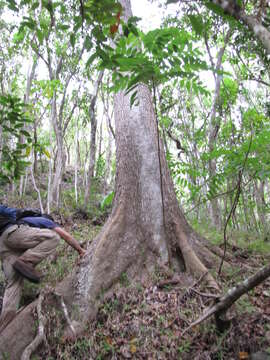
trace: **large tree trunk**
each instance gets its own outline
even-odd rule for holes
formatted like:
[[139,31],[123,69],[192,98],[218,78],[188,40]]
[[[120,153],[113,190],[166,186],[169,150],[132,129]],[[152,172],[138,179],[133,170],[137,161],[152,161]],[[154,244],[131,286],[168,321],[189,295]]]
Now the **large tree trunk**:
[[[162,145],[158,137],[157,128],[150,91],[147,86],[140,84],[138,90],[139,105],[130,109],[130,98],[122,93],[116,94],[115,99],[116,143],[117,170],[116,177],[116,195],[112,213],[99,235],[94,241],[88,251],[89,255],[80,267],[73,280],[73,288],[76,307],[83,317],[88,318],[95,314],[97,300],[102,291],[103,295],[114,286],[124,273],[129,279],[147,279],[156,266],[172,265],[175,271],[185,269],[196,276],[200,276],[208,271],[195,254],[193,248],[210,263],[214,258],[200,243],[200,237],[191,229],[179,208]],[[217,285],[210,274],[205,277],[212,286]],[[159,160],[161,161],[162,177],[161,181]]]
[[[78,333],[84,329],[85,322],[95,316],[98,304],[104,296],[117,288],[119,281],[123,275],[131,281],[142,281],[146,283],[151,280],[156,267],[170,266],[176,273],[185,270],[198,277],[203,275],[210,286],[217,287],[216,283],[196,254],[209,266],[214,263],[215,258],[201,243],[202,239],[191,229],[179,207],[166,161],[163,144],[159,138],[156,120],[150,91],[146,85],[141,84],[137,87],[139,104],[130,108],[130,97],[121,92],[115,96],[116,152],[117,163],[116,180],[116,192],[113,210],[101,232],[90,245],[86,255],[81,263],[66,281],[58,286],[57,293],[62,295],[68,307],[72,322],[73,329]],[[9,347],[10,328],[14,327],[13,338],[17,336],[16,331],[16,325],[19,319],[15,318],[11,324],[1,333],[0,351],[15,351]],[[121,1],[129,14],[131,13],[129,0]],[[32,311],[28,309],[23,310],[28,312],[28,324],[33,324]],[[32,340],[27,333],[28,338],[24,339],[25,347]]]

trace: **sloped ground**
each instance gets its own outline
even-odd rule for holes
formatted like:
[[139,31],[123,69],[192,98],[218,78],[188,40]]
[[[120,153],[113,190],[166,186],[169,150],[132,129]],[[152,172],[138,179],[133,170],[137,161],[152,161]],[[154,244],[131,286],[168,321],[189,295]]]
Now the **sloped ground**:
[[[96,321],[89,324],[83,336],[74,343],[67,343],[61,336],[61,329],[65,320],[55,313],[51,314],[47,334],[49,346],[41,348],[37,359],[79,359],[83,360],[94,359],[185,359],[211,360],[226,359],[253,359],[249,355],[263,351],[259,360],[270,359],[270,335],[270,279],[249,294],[242,297],[231,309],[228,315],[232,320],[228,329],[223,333],[217,333],[213,318],[192,329],[183,336],[183,332],[193,320],[199,317],[201,313],[212,301],[200,282],[195,282],[185,275],[181,276],[176,284],[166,284],[167,280],[158,268],[153,275],[153,280],[151,284],[130,284],[124,273],[122,277],[120,289],[104,302],[98,313]],[[246,252],[238,250],[233,260],[230,272],[224,275],[221,281],[224,291],[261,267],[266,260],[261,256],[250,255]]]
[[[202,312],[213,300],[207,296],[208,289],[204,289],[202,282],[196,282],[184,274],[179,278],[177,284],[171,284],[159,268],[155,270],[151,284],[130,284],[125,274],[122,275],[121,286],[118,291],[105,300],[98,313],[97,320],[89,324],[83,336],[74,343],[69,343],[62,339],[61,331],[66,323],[60,312],[52,311],[48,304],[44,304],[43,311],[48,319],[46,331],[48,345],[44,345],[33,358],[38,359],[64,359],[68,360],[113,359],[188,359],[208,360],[229,359],[252,359],[251,354],[270,350],[270,279],[266,282],[241,298],[231,309],[228,315],[232,320],[228,329],[223,334],[217,333],[213,319],[207,321],[183,334],[188,325],[200,316]],[[25,283],[22,305],[29,303],[38,296],[39,290],[47,284],[54,285],[63,279],[70,271],[77,261],[77,254],[63,242],[58,248],[54,256],[42,263],[40,268],[46,275],[40,286]],[[253,251],[232,247],[230,253],[233,257],[230,264],[231,268],[222,277],[219,281],[224,292],[238,282],[254,272],[265,264],[269,262],[269,257],[260,255]],[[78,240],[92,239],[99,230],[99,227],[93,227],[91,221],[79,217],[75,219],[56,219],[60,221],[64,220],[65,226]],[[0,308],[2,299],[4,281],[0,274]],[[270,355],[264,353],[264,357],[256,358],[260,360],[270,359]]]

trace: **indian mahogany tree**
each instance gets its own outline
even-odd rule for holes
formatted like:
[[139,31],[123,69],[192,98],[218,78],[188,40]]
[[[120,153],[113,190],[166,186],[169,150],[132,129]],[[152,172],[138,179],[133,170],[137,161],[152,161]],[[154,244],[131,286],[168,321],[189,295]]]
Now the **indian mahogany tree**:
[[[162,141],[159,136],[158,125],[151,92],[147,84],[139,83],[128,94],[121,90],[116,93],[114,101],[116,152],[117,163],[114,205],[110,216],[99,234],[89,246],[87,254],[71,275],[53,290],[67,306],[69,319],[65,334],[75,336],[82,332],[87,321],[95,316],[99,303],[105,295],[116,289],[123,274],[132,281],[142,281],[147,284],[156,268],[160,267],[171,276],[185,270],[196,277],[203,276],[209,286],[217,289],[217,284],[207,269],[215,265],[216,257],[206,248],[204,239],[191,228],[179,207],[166,159]],[[0,343],[0,352],[6,352],[14,359],[18,358],[25,348],[32,340],[35,335],[33,311],[36,305],[36,301],[20,312],[1,334]],[[132,15],[130,0],[121,0],[122,17],[125,24]],[[21,326],[22,321],[25,325],[22,332]],[[60,307],[59,302],[55,301],[55,305]]]

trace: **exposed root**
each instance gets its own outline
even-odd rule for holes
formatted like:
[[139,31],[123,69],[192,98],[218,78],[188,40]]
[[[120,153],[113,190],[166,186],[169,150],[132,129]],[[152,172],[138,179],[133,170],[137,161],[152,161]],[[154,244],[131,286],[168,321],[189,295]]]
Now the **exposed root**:
[[25,348],[21,357],[21,360],[30,360],[31,356],[43,342],[47,344],[47,339],[45,333],[45,329],[47,321],[46,317],[42,313],[42,305],[46,296],[50,294],[54,295],[57,299],[59,303],[65,319],[71,332],[72,336],[69,336],[69,339],[76,339],[76,331],[69,316],[68,312],[67,307],[62,296],[55,292],[55,290],[47,287],[45,290],[40,293],[37,304],[38,326],[38,331],[36,336],[32,342]]
[[74,327],[69,316],[68,312],[67,307],[62,297],[63,296],[57,295],[59,298],[62,310],[65,317],[67,323],[70,329],[74,336],[76,336],[76,332]]
[[42,304],[44,300],[45,296],[45,293],[41,292],[38,299],[37,307],[38,321],[39,325],[38,328],[38,332],[36,336],[32,342],[25,348],[21,357],[21,360],[30,360],[31,356],[42,342],[46,342],[45,327],[47,321],[45,317],[42,313]]
[[207,269],[197,256],[189,243],[186,235],[179,225],[177,227],[179,240],[178,241],[179,246],[182,253],[187,271],[192,274],[198,277],[202,277],[201,276],[205,277],[205,279],[209,287],[214,289],[218,291],[220,291],[220,289],[217,283],[213,277],[208,271]]

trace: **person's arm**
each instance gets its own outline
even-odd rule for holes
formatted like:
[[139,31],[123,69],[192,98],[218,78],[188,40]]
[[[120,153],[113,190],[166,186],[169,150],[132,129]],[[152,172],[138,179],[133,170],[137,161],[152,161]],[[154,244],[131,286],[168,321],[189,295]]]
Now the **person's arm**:
[[66,241],[66,243],[67,243],[76,250],[77,250],[80,256],[81,257],[82,257],[86,254],[86,250],[84,250],[76,240],[66,231],[62,228],[60,227],[56,227],[51,230],[53,230],[60,235],[60,237]]

